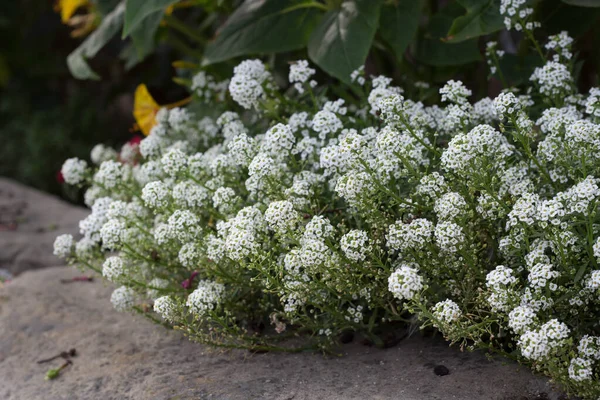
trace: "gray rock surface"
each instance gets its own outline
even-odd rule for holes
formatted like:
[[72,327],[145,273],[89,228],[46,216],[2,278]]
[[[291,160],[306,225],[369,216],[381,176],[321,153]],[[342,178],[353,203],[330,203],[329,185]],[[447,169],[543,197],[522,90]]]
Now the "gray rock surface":
[[[543,378],[534,376],[526,369],[509,362],[489,361],[481,353],[462,353],[437,339],[414,336],[401,342],[397,347],[381,350],[354,343],[342,346],[342,357],[326,357],[314,353],[290,354],[270,353],[253,355],[243,351],[220,351],[189,342],[179,334],[154,325],[141,316],[115,312],[109,302],[111,288],[97,279],[93,282],[61,283],[60,279],[68,279],[81,274],[76,269],[62,267],[53,267],[27,272],[0,288],[0,399],[8,400],[103,399],[179,399],[399,399],[403,400],[464,399],[495,399],[516,400],[561,398]],[[39,365],[35,361],[56,354],[74,347],[78,353],[73,362],[55,381],[44,381],[47,368],[60,366],[61,360]],[[436,376],[433,372],[433,365],[445,365],[451,371],[448,376]]]
[[75,234],[79,232],[78,222],[90,212],[83,208],[74,206],[55,197],[27,187],[6,178],[0,177],[0,268],[16,275],[30,269],[36,269],[56,264],[59,260],[52,254],[54,238],[58,235],[64,233]]

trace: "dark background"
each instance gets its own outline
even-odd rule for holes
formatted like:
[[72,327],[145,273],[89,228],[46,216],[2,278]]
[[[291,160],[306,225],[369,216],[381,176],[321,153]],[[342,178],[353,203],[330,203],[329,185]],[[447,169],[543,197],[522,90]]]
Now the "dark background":
[[70,37],[71,28],[61,23],[60,15],[53,11],[53,0],[0,1],[0,175],[12,178],[31,186],[76,200],[76,196],[58,182],[57,175],[64,160],[70,157],[89,159],[89,151],[97,142],[119,147],[134,135],[131,131],[134,121],[132,115],[133,93],[138,83],[147,83],[158,101],[165,101],[178,96],[179,88],[170,80],[173,75],[170,63],[175,58],[168,46],[159,47],[154,54],[130,71],[126,71],[119,57],[123,43],[117,40],[110,43],[89,63],[102,77],[102,81],[82,81],[72,78],[66,66],[66,57],[83,40]]

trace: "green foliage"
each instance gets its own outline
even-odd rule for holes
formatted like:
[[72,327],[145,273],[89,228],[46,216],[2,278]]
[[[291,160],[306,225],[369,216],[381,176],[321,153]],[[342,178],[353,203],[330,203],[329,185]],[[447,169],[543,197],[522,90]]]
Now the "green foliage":
[[458,0],[457,2],[465,8],[468,12],[463,16],[459,17],[454,20],[448,32],[447,42],[459,42],[485,35],[498,31],[504,28],[503,18],[498,12],[500,4],[500,0]]
[[[142,28],[142,23],[148,19],[156,19],[156,15],[162,15],[167,7],[178,0],[126,0],[125,6],[126,8],[123,27],[122,38],[125,38],[132,33],[138,28]],[[153,23],[148,29],[152,30]]]
[[372,41],[378,26],[379,12],[382,1],[378,0],[353,0],[343,2],[339,8],[329,11],[323,18],[312,34],[308,46],[308,53],[312,61],[328,73],[344,82],[349,82],[350,74],[359,67],[364,64],[370,49]]
[[379,23],[379,32],[383,38],[393,51],[398,60],[402,60],[405,51],[416,35],[419,25],[419,21],[424,2],[420,0],[402,0],[395,3],[388,4],[384,4],[381,8]]
[[143,59],[154,50],[155,41],[154,39],[163,16],[163,11],[159,10],[151,14],[140,23],[131,33],[131,37],[133,45],[140,60]]
[[85,59],[94,57],[110,40],[118,31],[122,27],[125,10],[124,3],[120,3],[114,10],[105,17],[99,27],[75,50],[67,57],[67,63],[72,75],[79,79],[99,79],[99,77],[91,68],[87,63]]
[[207,46],[204,60],[207,64],[226,60],[233,57],[250,54],[273,53],[295,50],[306,46],[311,31],[315,26],[320,13],[315,8],[303,7],[302,3],[296,0],[262,0],[253,2],[246,2],[233,13],[222,28],[218,32],[215,40]]
[[[400,0],[199,0],[191,3],[172,0],[121,0],[97,0],[98,8],[103,12],[102,23],[96,32],[70,56],[68,62],[75,76],[82,79],[97,79],[98,75],[85,62],[99,51],[122,25],[122,39],[130,41],[121,55],[129,69],[154,52],[158,43],[166,43],[184,58],[205,67],[249,56],[281,55],[275,63],[284,64],[280,61],[307,57],[323,71],[338,80],[348,83],[350,73],[366,63],[370,73],[393,75],[401,74],[417,80],[430,81],[444,81],[460,67],[470,66],[461,72],[471,76],[467,79],[483,82],[482,77],[474,74],[476,62],[482,62],[483,43],[496,40],[495,34],[504,29],[504,17],[500,12],[500,0],[452,0],[448,1]],[[549,0],[530,3],[535,9],[536,20],[543,21],[547,35],[567,30],[573,37],[589,34],[600,14],[590,7],[597,5],[595,0]],[[507,66],[508,70],[520,70],[518,81],[532,71],[529,61],[523,59],[524,48],[511,50],[508,58],[515,60],[516,65]],[[521,32],[511,39],[505,37],[505,41],[520,40]],[[165,10],[170,6],[174,7],[166,15]],[[524,47],[532,45],[523,40]]]
[[469,39],[456,44],[443,42],[446,36],[448,31],[453,25],[455,20],[462,18],[460,15],[461,11],[460,6],[453,2],[438,13],[431,17],[427,31],[430,32],[421,39],[419,44],[416,56],[420,61],[428,65],[435,66],[452,66],[466,64],[472,62],[479,61],[481,58],[476,39]]
[[161,77],[155,71],[168,68],[171,60],[168,55],[164,57],[156,55],[130,74],[124,72],[116,58],[120,49],[116,46],[110,46],[101,51],[92,64],[96,72],[106,78],[102,81],[77,81],[70,73],[65,62],[66,56],[76,48],[79,40],[69,37],[70,28],[61,23],[60,16],[52,10],[52,2],[28,0],[18,2],[0,2],[0,71],[0,135],[3,145],[0,149],[0,175],[51,193],[67,195],[72,199],[78,198],[75,191],[65,192],[65,188],[57,180],[57,174],[64,159],[74,154],[85,158],[94,144],[103,143],[118,147],[132,137],[131,94],[138,81],[152,75],[152,79],[147,81],[153,88],[155,93],[171,99],[178,99],[181,94],[155,89],[167,87],[164,82],[169,82],[170,76]]

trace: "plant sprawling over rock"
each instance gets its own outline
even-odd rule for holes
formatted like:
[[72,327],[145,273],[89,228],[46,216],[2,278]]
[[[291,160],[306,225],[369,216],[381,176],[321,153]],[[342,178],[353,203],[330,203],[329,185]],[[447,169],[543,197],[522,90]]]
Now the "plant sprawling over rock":
[[[118,152],[100,145],[92,150],[92,165],[77,159],[66,160],[62,173],[68,184],[89,186],[84,197],[93,212],[80,223],[82,239],[61,235],[55,242],[55,254],[97,271],[119,286],[110,299],[117,310],[134,310],[183,332],[193,340],[228,347],[298,351],[282,339],[305,331],[307,347],[326,349],[335,344],[342,331],[358,331],[380,346],[384,331],[418,318],[423,326],[434,326],[450,340],[470,349],[480,347],[508,354],[554,378],[568,390],[590,398],[600,397],[600,169],[600,89],[582,95],[575,90],[569,36],[563,34],[551,37],[542,56],[549,61],[534,71],[528,91],[505,90],[495,98],[471,102],[472,92],[459,81],[449,81],[439,90],[442,104],[429,106],[412,99],[423,85],[401,89],[385,76],[367,77],[361,69],[352,74],[353,86],[336,91],[338,99],[313,79],[314,70],[303,60],[291,65],[287,90],[282,90],[267,66],[257,59],[239,63],[229,83],[217,83],[203,71],[194,77],[191,87],[198,96],[195,109],[160,109],[150,134],[138,144],[127,144]],[[529,32],[537,27],[527,10],[512,13],[508,8],[506,25]],[[488,45],[494,72],[500,68],[494,42]],[[503,7],[521,7],[521,2],[502,1]]]

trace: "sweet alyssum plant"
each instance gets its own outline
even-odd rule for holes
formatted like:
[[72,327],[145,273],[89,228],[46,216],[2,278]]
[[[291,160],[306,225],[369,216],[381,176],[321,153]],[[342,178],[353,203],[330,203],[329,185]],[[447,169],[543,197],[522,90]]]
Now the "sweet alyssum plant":
[[[135,310],[159,322],[183,331],[190,339],[219,346],[295,351],[310,347],[328,349],[345,330],[358,331],[379,345],[386,330],[417,317],[424,326],[433,325],[450,340],[469,348],[481,347],[506,354],[552,377],[569,391],[591,399],[600,397],[600,266],[600,179],[600,89],[581,95],[575,89],[569,37],[565,33],[550,38],[544,50],[535,42],[546,64],[535,70],[526,93],[507,89],[497,97],[470,103],[471,91],[459,81],[450,81],[440,89],[441,105],[427,106],[407,98],[422,85],[403,91],[384,76],[369,78],[360,70],[353,73],[353,94],[333,101],[313,79],[314,71],[304,60],[290,66],[290,87],[282,92],[264,63],[250,59],[238,65],[228,86],[199,71],[190,88],[206,106],[196,113],[180,108],[160,110],[150,134],[138,144],[126,144],[119,152],[98,144],[91,153],[92,166],[82,160],[68,159],[61,170],[67,183],[88,187],[84,199],[93,212],[80,223],[81,240],[64,234],[56,239],[54,254],[98,272],[119,286],[110,298],[116,310]],[[537,26],[519,1],[510,4],[517,12],[506,10],[508,24],[530,33]],[[502,56],[493,43],[488,46],[494,73],[500,73],[497,58]],[[299,348],[284,340],[301,332],[306,333]]]

